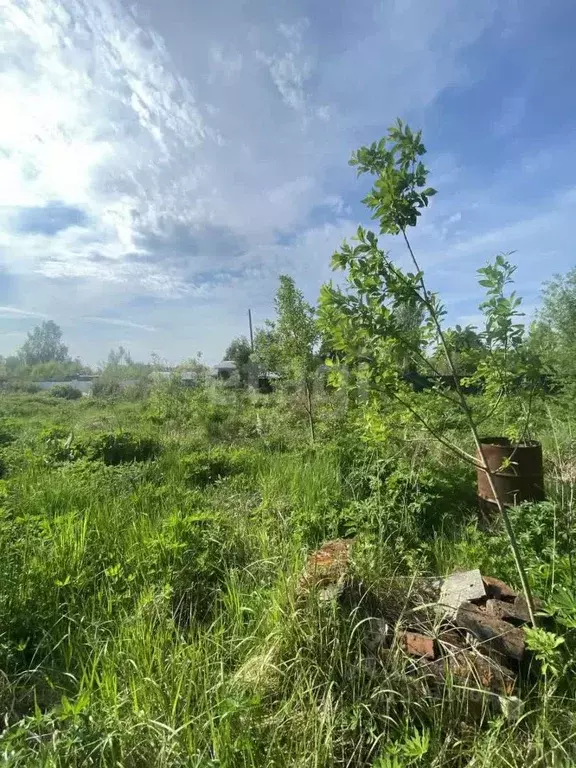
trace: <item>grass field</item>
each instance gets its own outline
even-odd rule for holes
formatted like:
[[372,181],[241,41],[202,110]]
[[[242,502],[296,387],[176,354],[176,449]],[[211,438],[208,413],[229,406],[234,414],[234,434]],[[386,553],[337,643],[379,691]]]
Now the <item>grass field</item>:
[[522,686],[523,716],[513,719],[498,709],[472,710],[468,692],[448,681],[440,696],[432,697],[397,654],[368,671],[356,618],[333,603],[297,599],[298,580],[308,553],[329,538],[356,536],[352,568],[367,583],[377,585],[397,575],[444,575],[457,567],[480,569],[519,587],[513,560],[502,532],[484,533],[477,526],[473,475],[421,435],[394,425],[382,439],[364,439],[358,421],[326,398],[319,404],[317,444],[309,446],[305,419],[295,403],[279,395],[174,391],[166,386],[137,401],[86,398],[71,403],[48,395],[0,395],[0,700],[3,717],[0,753],[6,766],[224,766],[228,767],[429,766],[570,766],[576,764],[576,687],[573,663],[576,604],[571,557],[575,441],[568,412],[557,407],[544,415],[536,433],[545,448],[549,501],[517,508],[512,513],[535,594],[555,607],[564,643],[541,651],[541,672]]

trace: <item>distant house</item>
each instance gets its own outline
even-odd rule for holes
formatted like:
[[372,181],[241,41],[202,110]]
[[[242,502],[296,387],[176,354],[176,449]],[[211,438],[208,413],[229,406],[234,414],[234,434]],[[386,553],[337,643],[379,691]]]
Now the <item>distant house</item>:
[[225,381],[230,379],[238,370],[236,363],[234,361],[226,360],[228,361],[223,361],[214,366],[211,370],[211,376],[214,378]]
[[201,372],[191,371],[182,371],[180,375],[181,380],[184,386],[193,387],[198,385],[201,380],[203,375]]

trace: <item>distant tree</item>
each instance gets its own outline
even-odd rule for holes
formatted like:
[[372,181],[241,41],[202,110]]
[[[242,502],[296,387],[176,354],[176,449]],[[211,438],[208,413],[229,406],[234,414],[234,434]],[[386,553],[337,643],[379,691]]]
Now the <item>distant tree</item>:
[[306,302],[301,291],[296,288],[294,280],[286,275],[282,275],[275,299],[276,321],[267,323],[267,328],[257,334],[255,359],[266,365],[269,371],[278,373],[285,381],[292,381],[302,388],[305,396],[311,442],[315,440],[315,431],[312,393],[313,383],[318,363],[317,348],[320,338],[313,307]]
[[276,336],[274,329],[274,323],[267,321],[266,327],[256,329],[254,336],[254,351],[252,358],[260,367],[264,373],[271,373],[280,374],[281,366],[278,351]]
[[[424,318],[424,312],[417,302],[409,300],[392,308],[392,315],[401,335],[405,339],[406,347],[415,346],[424,351],[419,341],[421,337],[421,328]],[[405,373],[415,373],[418,367],[415,363],[413,356],[400,349],[394,357],[397,357],[396,362]]]
[[[450,328],[445,331],[446,338],[451,345],[453,365],[457,373],[462,376],[469,376],[475,373],[479,363],[488,352],[481,336],[474,327],[470,325],[463,327],[457,324],[454,328]],[[450,374],[443,349],[439,346],[434,352],[432,359],[435,368],[442,374]]]
[[240,336],[235,338],[231,341],[224,354],[224,359],[232,361],[236,364],[241,383],[246,383],[249,377],[250,366],[252,350],[249,342],[245,336]]
[[17,370],[23,366],[23,362],[17,355],[11,355],[6,357],[4,363],[7,374],[14,374]]
[[531,325],[528,343],[532,351],[538,355],[544,364],[545,368],[566,386],[576,393],[576,267],[563,275],[557,275],[544,285],[542,307],[537,313],[535,322]]
[[108,355],[107,365],[110,366],[133,366],[133,360],[129,351],[122,346],[119,346],[118,349],[111,349]]
[[544,285],[542,309],[538,312],[538,318],[556,332],[576,345],[576,267],[564,275],[556,275]]
[[143,363],[134,361],[129,351],[120,345],[117,349],[110,350],[107,361],[99,365],[100,370],[98,380],[94,385],[92,390],[94,395],[103,396],[114,396],[124,392],[130,392],[132,396],[140,396],[145,392],[149,384],[149,375],[154,370],[153,363]]
[[26,340],[20,349],[18,355],[25,364],[30,366],[42,363],[57,362],[63,363],[68,361],[69,359],[67,346],[62,342],[62,330],[57,324],[51,321],[44,321],[41,325],[37,326],[29,332]]

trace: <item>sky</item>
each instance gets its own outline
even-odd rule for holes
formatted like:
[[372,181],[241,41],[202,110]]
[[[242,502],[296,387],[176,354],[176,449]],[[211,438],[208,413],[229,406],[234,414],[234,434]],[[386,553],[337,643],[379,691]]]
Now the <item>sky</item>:
[[[206,362],[218,362],[232,337],[248,333],[248,307],[257,326],[273,315],[273,299],[280,273],[291,274],[310,302],[316,301],[321,283],[331,279],[330,257],[344,239],[371,220],[361,201],[369,182],[347,165],[352,150],[380,138],[397,115],[423,131],[430,184],[439,190],[412,236],[432,289],[440,291],[452,323],[476,323],[481,295],[475,271],[499,252],[513,252],[518,289],[529,317],[537,307],[543,281],[574,266],[571,225],[576,211],[576,92],[574,87],[576,6],[571,0],[486,0],[474,3],[464,0],[214,0],[208,3],[178,0],[0,0],[0,355],[12,354],[35,324],[51,318],[61,326],[71,354],[95,365],[121,343],[140,361],[154,353],[171,363],[202,353]],[[401,242],[392,238],[384,244],[401,263],[404,256]]]

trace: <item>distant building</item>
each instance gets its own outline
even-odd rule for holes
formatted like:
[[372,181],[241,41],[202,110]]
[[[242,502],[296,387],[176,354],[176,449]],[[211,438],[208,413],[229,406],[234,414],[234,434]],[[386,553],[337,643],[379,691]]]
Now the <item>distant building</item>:
[[211,370],[211,376],[214,378],[225,381],[230,379],[238,370],[236,363],[233,361],[227,360],[229,361],[223,361],[214,366]]

